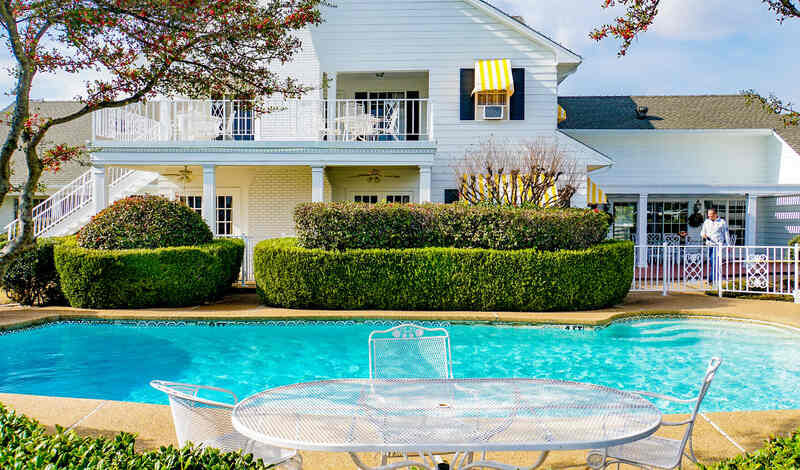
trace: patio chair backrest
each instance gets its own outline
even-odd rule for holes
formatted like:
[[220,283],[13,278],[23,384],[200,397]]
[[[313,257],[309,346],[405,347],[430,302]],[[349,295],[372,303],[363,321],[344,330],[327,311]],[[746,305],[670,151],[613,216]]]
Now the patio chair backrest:
[[686,446],[687,442],[690,442],[693,429],[700,407],[708,391],[718,369],[722,362],[721,358],[713,357],[709,362],[706,372],[697,397],[694,401],[694,407],[681,443],[681,455],[682,455]]
[[[156,380],[149,383],[152,387],[168,395],[178,442],[181,447],[190,441],[198,445],[235,432],[232,426],[231,417],[233,407],[237,400],[236,396],[232,392],[220,388]],[[230,395],[233,400],[233,404],[220,402],[199,397],[201,390],[210,391]]]
[[412,324],[402,324],[386,330],[373,331],[369,337],[369,356],[370,378],[392,379],[397,378],[452,378],[452,366],[449,333],[443,328],[428,328]]

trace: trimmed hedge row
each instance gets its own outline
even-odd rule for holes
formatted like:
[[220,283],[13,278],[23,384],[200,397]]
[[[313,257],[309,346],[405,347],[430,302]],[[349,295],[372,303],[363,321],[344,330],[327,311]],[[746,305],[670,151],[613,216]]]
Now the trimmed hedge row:
[[581,310],[605,307],[622,301],[630,289],[633,270],[633,246],[631,242],[609,241],[584,250],[551,252],[532,250],[503,251],[480,249],[434,248],[391,250],[363,250],[331,251],[300,248],[294,238],[264,240],[255,247],[254,264],[257,289],[262,302],[267,305],[294,308],[357,309],[534,311]]
[[115,250],[93,250],[79,247],[73,238],[55,246],[54,255],[64,294],[72,307],[104,308],[174,307],[192,305],[219,298],[237,278],[243,257],[244,245],[240,239],[217,239],[206,245],[149,249]]
[[45,428],[36,421],[6,408],[0,403],[0,469],[35,470],[75,469],[88,470],[246,470],[264,470],[272,468],[253,458],[252,454],[245,455],[231,452],[224,453],[215,448],[200,448],[188,445],[180,449],[171,446],[163,446],[158,450],[136,453],[135,448],[135,435],[127,433],[120,433],[112,438],[98,437],[79,437],[72,431],[66,431],[57,425],[56,434],[48,434]]
[[605,238],[609,225],[609,215],[587,209],[522,209],[503,206],[471,206],[463,204],[376,204],[372,205],[347,202],[305,203],[295,209],[294,218],[299,245],[306,248],[332,250],[387,248],[392,249],[434,247],[479,248],[504,250],[535,249],[551,251],[563,249],[584,249],[599,243]]

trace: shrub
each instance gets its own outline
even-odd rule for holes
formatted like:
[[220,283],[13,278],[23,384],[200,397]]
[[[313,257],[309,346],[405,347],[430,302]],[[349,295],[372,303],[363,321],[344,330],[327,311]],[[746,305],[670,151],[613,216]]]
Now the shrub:
[[578,310],[604,307],[618,303],[626,296],[632,282],[633,264],[633,245],[629,242],[608,241],[584,250],[549,252],[530,250],[503,251],[482,249],[434,248],[330,251],[300,248],[294,238],[265,240],[255,247],[254,264],[257,289],[262,302],[267,305],[295,308],[438,310],[483,310],[528,311]]
[[210,242],[214,236],[199,214],[183,203],[156,196],[132,196],[117,201],[107,208],[95,215],[87,225],[82,228],[78,234],[78,243],[80,247],[96,249],[110,249],[159,248],[168,247],[202,245]]
[[800,468],[800,431],[795,431],[789,437],[779,436],[770,438],[761,449],[743,454],[709,465],[697,464],[701,470],[754,470],[777,469],[795,469]]
[[800,244],[800,235],[797,235],[791,239],[788,244],[789,246],[793,246],[796,244]]
[[244,245],[240,239],[218,239],[201,246],[124,250],[96,250],[79,247],[72,239],[55,247],[55,264],[61,279],[64,294],[72,307],[103,308],[131,308],[156,306],[169,307],[192,305],[219,298],[231,285],[238,274],[242,260]]
[[581,249],[597,244],[605,238],[609,224],[608,215],[586,209],[522,209],[500,206],[471,206],[463,204],[430,204],[418,205],[380,204],[374,205],[336,202],[332,203],[305,203],[296,208],[294,216],[299,245],[303,247],[334,250],[385,248],[413,248],[436,247],[477,248],[512,250],[536,248],[540,250]]
[[214,448],[201,448],[188,445],[180,449],[171,446],[164,446],[157,450],[137,453],[134,448],[135,436],[128,433],[120,433],[112,438],[98,437],[81,437],[58,426],[55,434],[48,434],[43,426],[36,421],[6,408],[0,403],[0,468],[34,470],[74,469],[91,470],[119,469],[136,470],[265,470],[270,467],[248,455],[231,452],[224,453]]
[[36,246],[25,251],[9,265],[2,279],[3,288],[10,299],[24,305],[45,305],[65,302],[54,260],[54,246],[62,240],[57,238],[43,238],[36,241]]

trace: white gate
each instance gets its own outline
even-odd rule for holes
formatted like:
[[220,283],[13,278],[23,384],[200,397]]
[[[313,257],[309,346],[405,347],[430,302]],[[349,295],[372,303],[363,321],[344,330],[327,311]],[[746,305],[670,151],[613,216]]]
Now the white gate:
[[634,276],[631,291],[660,291],[665,294],[671,291],[696,291],[715,290],[720,297],[726,292],[786,295],[794,296],[795,303],[800,303],[800,258],[800,246],[736,246],[714,247],[695,245],[639,245],[635,246]]

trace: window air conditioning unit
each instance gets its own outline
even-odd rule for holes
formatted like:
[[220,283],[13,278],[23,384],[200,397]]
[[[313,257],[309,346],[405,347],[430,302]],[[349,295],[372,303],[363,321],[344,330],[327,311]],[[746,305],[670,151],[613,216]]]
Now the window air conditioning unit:
[[505,106],[501,105],[486,105],[482,107],[483,111],[482,116],[484,120],[500,120],[504,118],[504,114]]

